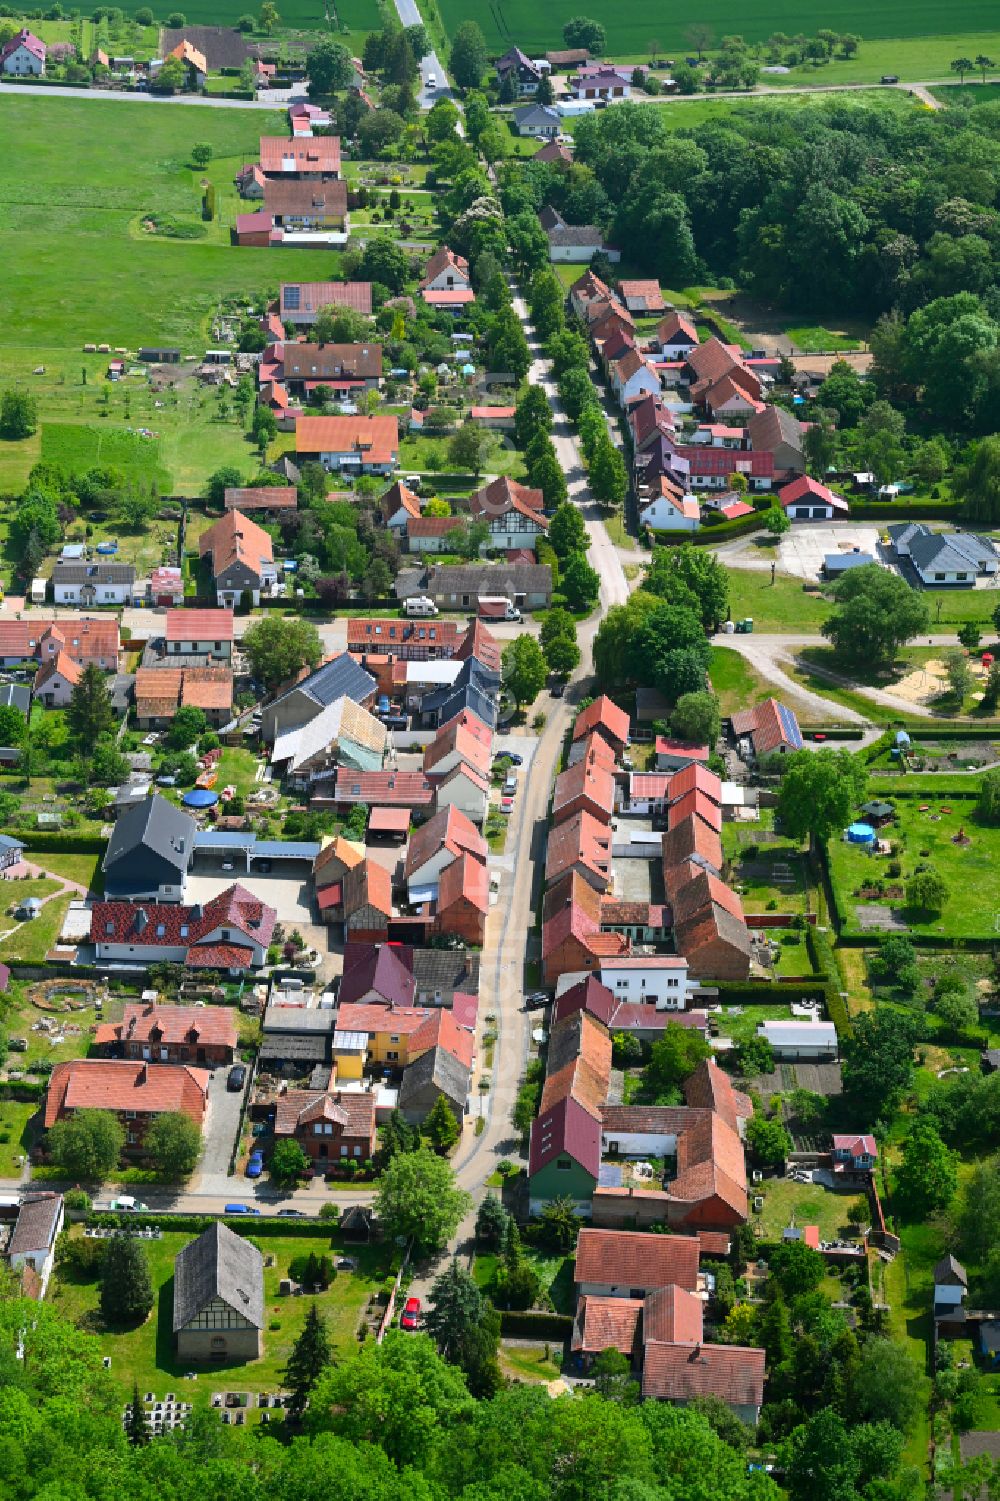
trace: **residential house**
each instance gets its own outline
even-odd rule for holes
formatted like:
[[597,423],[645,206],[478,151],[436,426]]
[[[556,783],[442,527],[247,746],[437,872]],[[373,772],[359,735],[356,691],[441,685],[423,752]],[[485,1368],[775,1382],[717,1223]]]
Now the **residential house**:
[[462,634],[462,627],[455,621],[365,617],[356,617],[347,620],[347,650],[364,661],[367,654],[393,661],[424,661],[445,660],[453,657]]
[[506,476],[501,476],[469,495],[470,513],[475,520],[485,520],[489,527],[489,540],[484,546],[497,551],[516,551],[524,549],[534,552],[539,538],[545,536],[549,523],[543,513],[544,499],[542,491],[524,486]]
[[605,826],[610,825],[614,807],[614,789],[613,760],[606,744],[592,736],[584,742],[586,752],[555,779],[551,815],[552,823],[556,825],[584,810]]
[[262,1332],[265,1318],[263,1256],[254,1244],[218,1221],[179,1251],[174,1264],[172,1329],[176,1356],[180,1362],[223,1362],[227,1364],[258,1359],[262,1353]]
[[[429,673],[432,667],[452,669],[458,667],[458,672],[441,686],[423,694],[419,706],[419,716],[424,726],[441,727],[462,712],[471,711],[491,729],[495,728],[501,675],[476,658],[470,657],[460,662],[428,664],[424,670]],[[408,672],[418,664],[407,663]]]
[[571,97],[579,101],[615,101],[627,99],[631,94],[630,74],[626,74],[609,66],[596,65],[593,70],[585,69],[571,79],[569,84]]
[[458,1021],[450,1009],[443,1007],[390,1007],[341,1002],[337,1014],[338,1031],[363,1034],[367,1037],[370,1062],[374,1065],[384,1065],[395,1070],[406,1068],[424,1053],[436,1047],[443,1047],[471,1070],[474,1051],[472,1031]]
[[345,652],[330,659],[292,685],[262,709],[261,736],[265,744],[273,744],[280,734],[309,723],[330,705],[345,697],[368,709],[375,703],[377,681],[349,653]]
[[396,416],[346,416],[316,417],[299,415],[295,422],[297,462],[315,459],[327,469],[352,474],[391,474],[398,465],[399,449],[398,422]]
[[804,742],[798,722],[793,710],[773,698],[768,698],[750,709],[737,711],[730,718],[732,734],[745,758],[759,759],[772,754],[786,755],[803,748]]
[[54,1192],[26,1192],[18,1205],[16,1220],[3,1253],[4,1259],[13,1272],[20,1273],[20,1289],[22,1294],[40,1301],[44,1298],[54,1266],[56,1243],[64,1225],[64,1200],[62,1195]]
[[596,698],[578,714],[574,722],[570,755],[570,764],[574,764],[582,751],[587,748],[590,737],[595,736],[606,745],[611,752],[611,763],[623,754],[629,743],[630,733],[629,715],[614,703],[610,697],[602,694]]
[[453,533],[463,530],[467,519],[460,515],[441,517],[422,515],[408,520],[404,530],[408,551],[415,554],[454,552],[456,547],[452,539]]
[[436,900],[441,876],[446,867],[466,855],[471,856],[485,867],[488,851],[487,843],[470,818],[455,805],[442,806],[411,835],[406,855],[404,871],[410,903]]
[[549,245],[549,260],[554,263],[569,263],[588,264],[597,253],[604,253],[612,264],[621,260],[621,252],[615,247],[605,243],[601,230],[593,225],[569,225],[555,209],[549,209],[549,223],[543,222]]
[[99,1022],[94,1035],[94,1048],[101,1056],[172,1063],[190,1063],[211,1068],[232,1063],[239,1040],[234,1009],[223,1006],[194,1007],[142,1001],[125,1003],[122,1020],[115,1022]]
[[364,281],[344,282],[295,282],[281,284],[279,296],[279,316],[282,323],[308,327],[314,323],[321,309],[329,307],[338,308],[349,308],[367,317],[372,315],[371,283]]
[[424,750],[423,771],[430,779],[443,779],[460,766],[465,764],[481,776],[489,777],[492,763],[492,734],[490,728],[475,713],[463,709],[459,714],[442,726],[435,738]]
[[537,1116],[530,1129],[528,1185],[530,1212],[537,1215],[543,1205],[555,1198],[569,1198],[579,1213],[588,1213],[601,1162],[601,1110],[607,1099],[611,1070],[611,1037],[606,1027],[588,1012],[578,1011],[550,1027],[545,1078]]
[[653,279],[624,279],[619,282],[619,293],[629,311],[640,316],[649,316],[663,314],[665,306],[659,283]]
[[692,349],[696,348],[700,342],[697,330],[693,320],[675,309],[668,312],[657,326],[654,338],[655,344],[663,358],[669,361],[685,360]]
[[201,708],[211,725],[219,729],[231,720],[233,704],[233,676],[229,667],[179,668],[157,666],[152,668],[140,667],[135,674],[135,696],[137,720],[140,728],[166,727],[181,705]]
[[870,1178],[878,1158],[878,1149],[874,1136],[869,1133],[859,1134],[834,1134],[832,1142],[833,1169],[835,1173]]
[[64,651],[60,651],[56,657],[40,665],[34,677],[33,690],[35,699],[50,708],[65,708],[70,702],[73,690],[82,679],[84,669]]
[[264,212],[271,217],[274,227],[293,234],[316,232],[346,234],[349,222],[347,184],[339,180],[320,182],[311,179],[293,180],[266,178],[264,190]]
[[210,1072],[187,1064],[179,1065],[125,1060],[74,1059],[55,1064],[47,1088],[43,1117],[44,1130],[82,1110],[106,1110],[115,1115],[126,1130],[125,1156],[141,1156],[146,1132],[153,1121],[163,1114],[183,1113],[201,1129],[206,1115]]
[[753,493],[770,491],[774,480],[774,458],[770,452],[755,452],[713,444],[702,443],[675,446],[674,452],[676,459],[682,462],[688,488],[692,490],[714,489],[728,491],[732,488],[734,474],[742,474],[747,482],[748,489]]
[[502,89],[507,79],[512,78],[514,93],[520,97],[530,97],[537,93],[544,72],[549,71],[541,67],[516,46],[513,46],[497,60],[495,66],[497,77]]
[[236,175],[234,182],[240,197],[246,200],[263,201],[266,176],[257,162],[244,165]]
[[801,476],[805,471],[804,438],[805,428],[791,412],[784,408],[768,404],[761,411],[753,413],[747,421],[747,433],[751,449],[756,452],[768,452],[772,455],[775,472]]
[[676,1286],[694,1294],[698,1289],[700,1247],[696,1237],[688,1235],[655,1235],[632,1231],[614,1231],[585,1227],[578,1232],[574,1276],[578,1295],[625,1299],[641,1299],[657,1289]]
[[692,496],[681,493],[663,476],[659,477],[659,493],[641,504],[639,510],[640,524],[654,531],[675,532],[680,531],[693,533],[699,529],[701,522],[699,503]]
[[[678,952],[685,957],[692,973],[704,981],[747,978],[750,967],[751,943],[739,896],[709,870],[674,867],[672,885],[666,888],[673,915],[674,939]],[[682,873],[687,875],[688,880],[677,880]]]
[[832,1022],[784,1020],[767,1020],[757,1025],[757,1034],[768,1042],[776,1059],[782,1061],[831,1061],[838,1057],[838,1040],[836,1028]]
[[603,931],[601,925],[601,896],[577,871],[571,871],[552,885],[546,893],[543,904],[542,946],[543,978],[546,985],[554,985],[561,975],[571,972],[598,972],[603,961],[631,954],[631,941],[620,933]]
[[190,815],[158,794],[139,800],[121,814],[115,822],[102,863],[105,897],[112,902],[154,901],[179,903],[183,901],[196,824]]
[[[383,944],[367,945],[352,943],[347,947],[351,952],[345,952],[345,973],[341,981],[339,1000],[341,1006],[349,1003],[363,1006],[410,1007],[414,1005],[416,984],[413,975],[399,956],[395,947]],[[357,961],[353,962],[354,951],[358,952]]]
[[433,307],[457,312],[476,299],[472,288],[468,261],[445,246],[441,246],[431,255],[425,267],[425,274],[419,285],[419,290],[424,301]]
[[213,969],[236,975],[264,966],[276,919],[276,912],[236,882],[204,904],[189,906],[173,904],[150,904],[134,901],[101,901],[92,905],[90,935],[98,960],[135,966],[161,962],[183,964],[190,969]]
[[549,830],[546,855],[545,876],[546,886],[561,880],[568,872],[574,872],[601,894],[609,891],[611,886],[611,832],[608,826],[582,809],[573,816]]
[[362,773],[345,770],[338,771],[332,797],[337,809],[347,812],[355,805],[361,803],[368,807],[405,807],[421,813],[429,812],[434,802],[435,790],[432,784],[421,772],[395,771],[390,768],[377,772]]
[[292,786],[311,790],[319,783],[333,778],[339,768],[361,771],[377,771],[381,769],[385,756],[388,734],[384,724],[350,697],[343,696],[322,708],[311,720],[277,734],[271,751],[271,763]]
[[399,1090],[398,1107],[406,1121],[419,1126],[427,1117],[439,1099],[443,1097],[460,1127],[463,1123],[468,1107],[472,1071],[460,1058],[443,1047],[435,1046],[422,1053],[404,1069]]
[[657,735],[654,742],[654,752],[657,770],[664,772],[678,771],[693,763],[707,764],[710,753],[710,747],[706,745],[697,745],[672,739],[666,736]]
[[953,586],[972,587],[977,577],[995,577],[1000,567],[1000,558],[989,538],[961,531],[938,534],[922,523],[896,523],[887,528],[895,559],[907,558],[925,587]]
[[367,858],[346,872],[343,878],[343,894],[342,901],[345,936],[360,941],[381,942],[388,938],[388,924],[392,915],[391,877],[388,871],[374,860]]
[[23,28],[0,47],[0,71],[7,75],[23,77],[28,76],[42,76],[45,71],[47,51],[46,44],[26,28]]
[[213,609],[168,609],[166,613],[164,637],[167,656],[180,659],[177,665],[182,665],[185,657],[194,655],[222,663],[231,662],[234,639],[234,617],[229,609],[217,608]]
[[635,348],[631,348],[618,359],[611,362],[609,368],[611,387],[620,406],[627,407],[631,402],[650,395],[657,396],[661,393],[660,380],[654,369]]
[[474,855],[464,852],[444,867],[439,876],[434,926],[434,932],[440,935],[461,938],[466,945],[481,947],[484,943],[486,922],[489,912],[489,879],[486,865]]
[[313,1168],[321,1171],[345,1161],[360,1162],[370,1161],[376,1149],[376,1095],[371,1091],[339,1090],[334,1092],[296,1089],[281,1094],[277,1101],[274,1132],[276,1142],[294,1140],[300,1145]]
[[135,591],[136,569],[130,564],[99,561],[94,563],[58,560],[53,569],[52,579],[54,600],[57,605],[75,605],[85,607],[100,605],[126,605],[132,602]]
[[259,605],[262,596],[272,592],[277,584],[277,571],[274,563],[272,539],[266,531],[239,511],[230,511],[200,535],[198,542],[199,557],[209,557],[213,582],[219,606],[235,608],[247,594],[254,605]]
[[405,534],[409,523],[421,517],[421,507],[419,497],[400,481],[396,481],[380,499],[379,506],[383,522],[388,529],[399,534]]
[[[691,1327],[679,1331],[676,1321],[664,1326],[658,1305],[671,1295],[670,1289],[655,1295],[651,1312],[643,1308],[644,1327],[642,1357],[642,1395],[645,1400],[659,1400],[682,1406],[692,1401],[714,1397],[724,1403],[741,1422],[755,1429],[759,1421],[763,1400],[766,1358],[765,1351],[759,1348],[704,1343],[700,1336],[702,1303],[692,1299]],[[668,1337],[659,1338],[661,1331]]]
[[238,510],[246,514],[251,511],[258,511],[273,515],[281,515],[297,509],[298,499],[297,490],[291,486],[259,486],[249,487],[227,488],[224,493],[224,505],[226,510]]
[[683,1011],[686,1007],[690,992],[687,960],[679,955],[658,955],[646,954],[615,957],[602,960],[598,970],[601,983],[619,1000],[654,1006],[658,1009]]
[[464,761],[455,767],[442,779],[436,783],[436,804],[439,808],[453,806],[464,812],[471,821],[480,825],[484,823],[489,809],[491,784],[489,774],[481,773]]
[[849,509],[847,501],[817,481],[801,473],[798,478],[783,487],[778,493],[779,503],[791,520],[830,521],[846,515]]
[[513,118],[518,135],[552,140],[561,133],[563,126],[561,117],[556,109],[549,105],[532,104],[513,110]]
[[420,595],[430,597],[439,608],[476,610],[481,597],[492,598],[503,596],[522,609],[547,608],[551,602],[552,588],[551,568],[546,564],[479,564],[458,565],[433,564],[425,568],[402,569],[397,576],[395,587],[396,597],[402,601]]
[[[7,835],[0,835],[0,871],[7,870],[21,863],[25,846],[13,836]],[[6,982],[0,986],[0,991],[6,990]]]
[[590,59],[590,51],[586,48],[572,48],[570,49],[560,49],[546,52],[545,58],[554,72],[564,71],[587,63]]
[[205,54],[189,40],[185,37],[165,55],[179,61],[185,67],[187,88],[199,90],[203,88],[207,79],[209,67]]
[[302,179],[326,182],[339,179],[341,172],[340,138],[327,135],[302,138],[291,138],[261,135],[259,143],[260,166],[266,177],[278,177],[284,181]]
[[317,890],[341,882],[346,871],[361,863],[365,857],[364,845],[348,840],[340,834],[323,844],[315,859],[313,869],[313,881]]
[[293,395],[308,395],[320,388],[328,388],[339,398],[352,398],[360,391],[381,389],[383,381],[383,351],[380,343],[327,344],[290,342],[283,345],[281,378],[286,389]]
[[934,1319],[949,1322],[956,1322],[964,1316],[964,1302],[968,1289],[968,1281],[965,1269],[952,1254],[948,1253],[934,1266],[933,1277],[934,1288],[933,1307]]
[[754,412],[762,404],[763,386],[761,377],[746,363],[738,346],[728,346],[713,335],[706,340],[690,348],[684,358],[684,375],[690,387],[690,398],[695,405],[702,407],[710,414]]

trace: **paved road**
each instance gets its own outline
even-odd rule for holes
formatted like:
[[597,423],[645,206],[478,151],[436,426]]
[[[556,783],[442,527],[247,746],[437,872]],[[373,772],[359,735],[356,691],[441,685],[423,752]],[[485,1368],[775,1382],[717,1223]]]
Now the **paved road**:
[[216,98],[209,96],[184,94],[168,96],[160,96],[142,92],[125,92],[114,90],[89,90],[55,86],[51,87],[32,85],[0,85],[0,96],[26,94],[36,96],[96,100],[120,100],[151,103],[168,103],[201,107],[275,111],[278,106],[270,102]]
[[[421,109],[428,110],[440,99],[451,99],[455,98],[448,85],[446,69],[437,53],[432,51],[420,64],[421,78],[421,88],[418,96]],[[401,23],[405,27],[422,23],[422,18],[416,0],[394,0],[396,10]],[[431,78],[435,79],[435,84],[432,88],[427,82]]]

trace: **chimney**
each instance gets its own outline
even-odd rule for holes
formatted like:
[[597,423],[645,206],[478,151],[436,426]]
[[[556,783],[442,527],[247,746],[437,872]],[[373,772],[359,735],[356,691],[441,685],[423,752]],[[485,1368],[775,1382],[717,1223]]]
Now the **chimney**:
[[145,1086],[148,1082],[148,1069],[147,1064],[143,1062],[140,1069],[137,1074],[135,1080],[135,1087],[140,1087]]

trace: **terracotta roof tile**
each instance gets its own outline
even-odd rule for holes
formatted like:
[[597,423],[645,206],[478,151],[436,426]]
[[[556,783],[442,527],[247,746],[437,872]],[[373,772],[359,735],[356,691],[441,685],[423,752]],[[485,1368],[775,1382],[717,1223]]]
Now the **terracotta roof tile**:
[[577,716],[573,730],[573,741],[579,740],[596,729],[613,741],[623,745],[628,742],[630,727],[629,715],[621,709],[606,695],[601,695]]
[[582,1295],[578,1302],[571,1344],[573,1350],[585,1354],[595,1354],[614,1348],[630,1358],[633,1352],[644,1305],[642,1300],[638,1300],[594,1295]]
[[80,1109],[103,1109],[118,1112],[132,1110],[146,1114],[183,1112],[201,1126],[206,1106],[209,1078],[208,1071],[186,1065],[146,1063],[141,1061],[76,1059],[56,1064],[51,1076],[45,1102],[44,1123],[47,1130],[67,1113]]
[[699,1243],[694,1237],[663,1235],[584,1228],[579,1232],[576,1255],[575,1278],[577,1284],[603,1284],[642,1288],[647,1291],[673,1284],[692,1292],[696,1290],[699,1261]]
[[764,1350],[733,1346],[716,1345],[683,1346],[650,1341],[644,1349],[642,1392],[644,1398],[688,1402],[697,1397],[716,1396],[731,1406],[757,1408],[762,1405],[765,1370]]

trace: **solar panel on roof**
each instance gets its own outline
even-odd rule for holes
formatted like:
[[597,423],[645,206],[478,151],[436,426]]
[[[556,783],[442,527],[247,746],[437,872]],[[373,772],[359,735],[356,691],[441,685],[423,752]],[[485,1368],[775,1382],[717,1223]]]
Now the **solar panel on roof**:
[[287,285],[285,288],[285,306],[290,310],[297,310],[300,306],[300,289],[298,285]]
[[786,739],[793,749],[801,749],[805,745],[795,716],[787,706],[780,703],[777,707],[783,731]]

